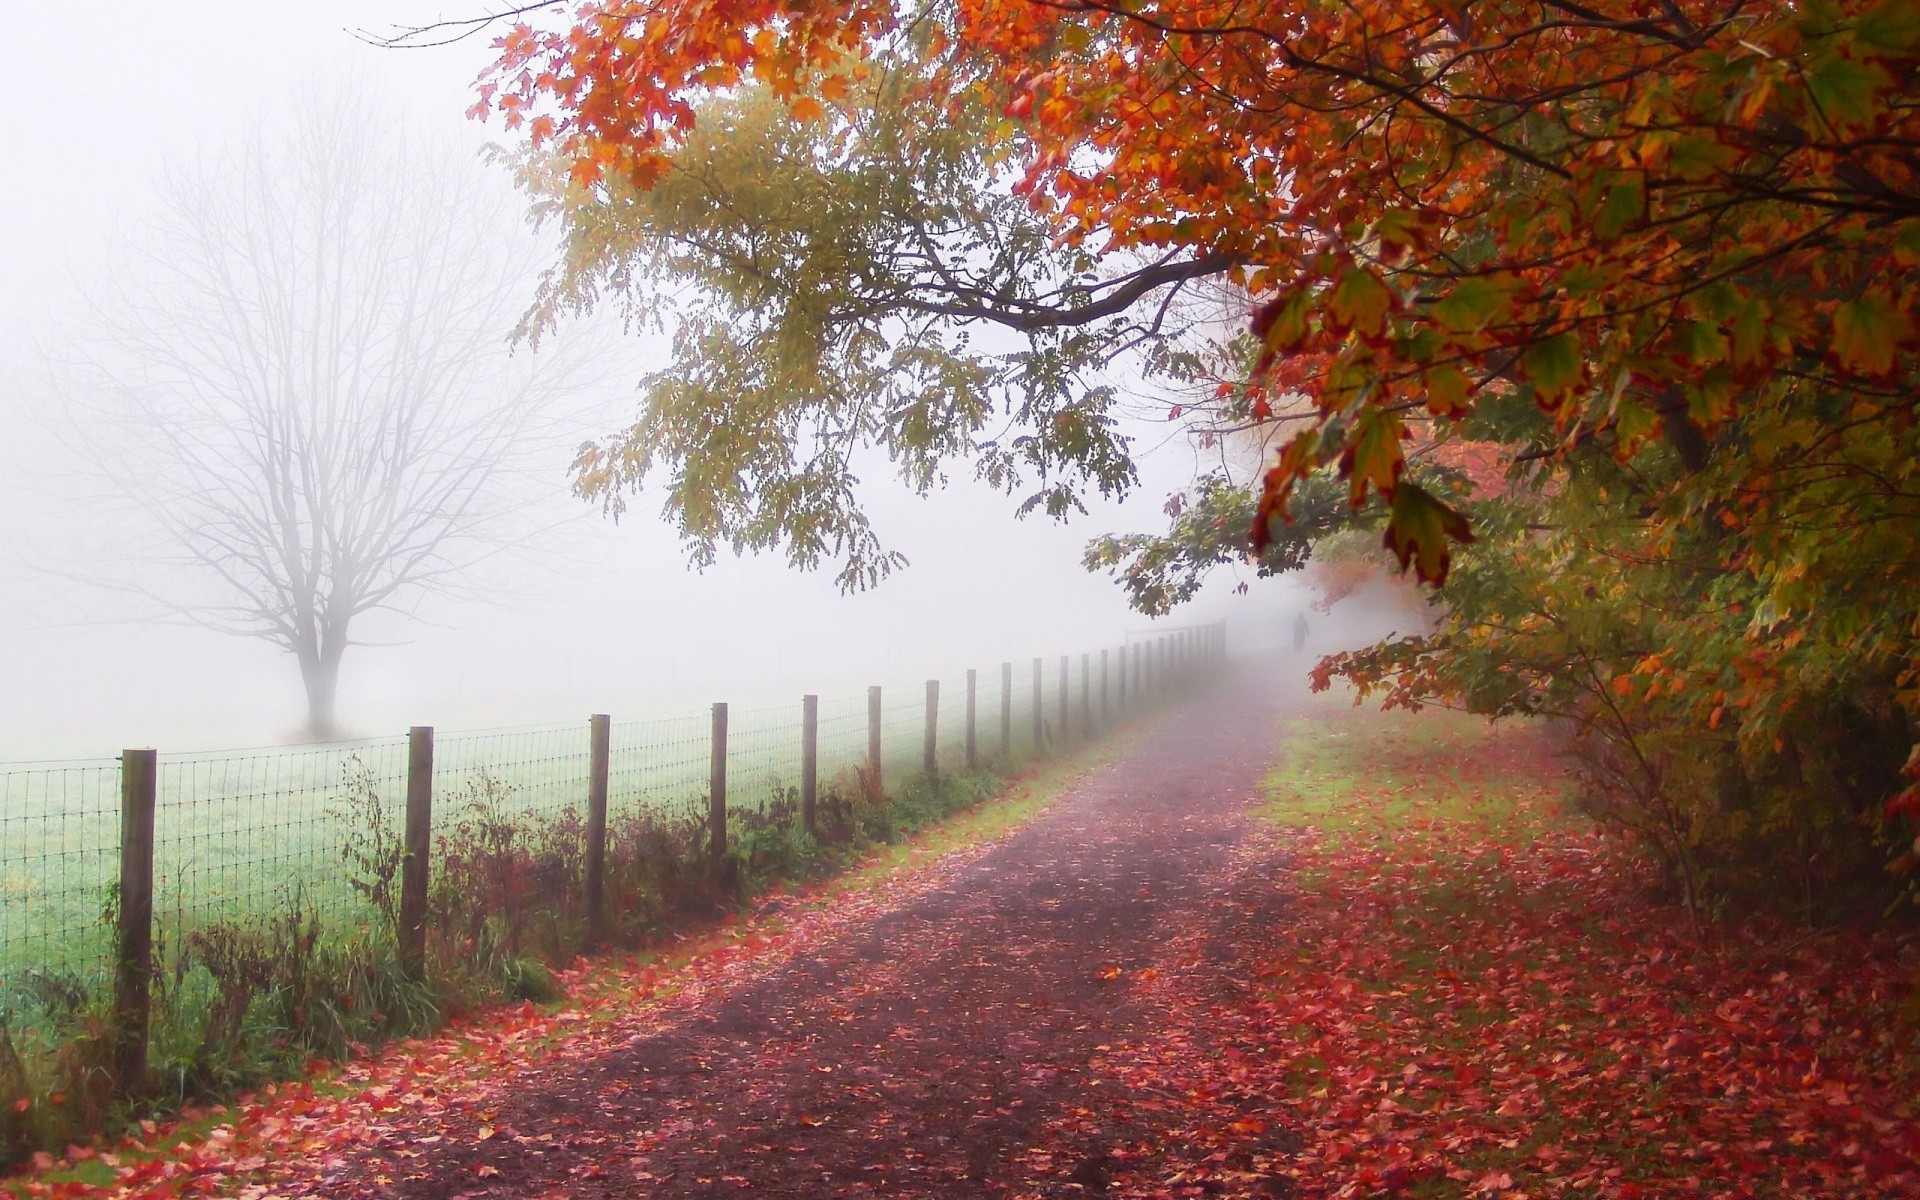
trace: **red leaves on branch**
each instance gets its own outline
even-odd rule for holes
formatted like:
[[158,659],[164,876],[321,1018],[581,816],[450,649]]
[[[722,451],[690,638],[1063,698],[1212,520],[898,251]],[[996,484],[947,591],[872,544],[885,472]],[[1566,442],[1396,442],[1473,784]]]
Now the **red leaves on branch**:
[[[1920,178],[1908,149],[1920,138],[1920,109],[1909,102],[1920,61],[1920,0],[1860,0],[1730,7],[1715,0],[1549,6],[1514,0],[1363,0],[1343,4],[1250,6],[1239,0],[1149,0],[1137,4],[972,0],[919,14],[910,33],[876,0],[615,0],[574,6],[555,28],[524,24],[505,36],[479,106],[566,154],[583,182],[620,172],[645,187],[667,169],[701,98],[757,81],[784,97],[821,93],[840,70],[906,56],[927,67],[932,102],[999,104],[1008,177],[1058,224],[1057,241],[1095,254],[1227,256],[1255,299],[1256,386],[1297,353],[1330,357],[1311,387],[1318,451],[1275,463],[1253,538],[1260,542],[1299,475],[1342,460],[1369,413],[1422,411],[1450,419],[1472,414],[1490,380],[1527,388],[1561,432],[1604,430],[1623,460],[1658,450],[1659,402],[1678,387],[1709,436],[1780,387],[1859,398],[1901,421],[1919,349]],[[1389,512],[1404,558],[1438,578],[1459,525],[1412,503]]]

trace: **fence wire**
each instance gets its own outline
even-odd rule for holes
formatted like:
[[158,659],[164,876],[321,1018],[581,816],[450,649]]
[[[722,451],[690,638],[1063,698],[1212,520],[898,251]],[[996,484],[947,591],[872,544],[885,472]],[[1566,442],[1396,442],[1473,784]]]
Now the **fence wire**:
[[105,916],[118,875],[119,767],[115,760],[78,760],[65,762],[23,763],[0,769],[0,991],[10,992],[24,981],[24,973],[33,968],[73,971],[90,976],[103,974],[111,941]]
[[287,750],[224,752],[191,756],[160,755],[155,796],[154,903],[157,943],[162,949],[183,947],[193,932],[244,916],[264,916],[296,907],[334,917],[363,915],[340,851],[348,830],[363,818],[352,810],[356,798],[383,813],[390,824],[404,808],[407,770],[407,741],[399,738]]
[[683,717],[610,723],[608,820],[614,824],[619,815],[651,810],[680,814],[690,812],[709,792],[711,757],[711,716],[702,714]]
[[[407,737],[305,747],[159,756],[156,782],[154,871],[156,940],[163,955],[214,924],[299,910],[319,914],[334,928],[375,917],[365,888],[356,888],[354,847],[366,848],[377,825],[391,841],[404,826],[409,757]],[[115,759],[0,765],[0,1004],[35,971],[61,970],[103,980],[112,944],[109,919],[119,869],[120,769]],[[435,861],[465,863],[478,887],[514,887],[513,902],[572,904],[580,887],[592,763],[589,723],[443,733],[434,739]],[[1132,646],[1092,654],[1039,659],[989,665],[976,672],[973,711],[977,765],[1017,766],[1059,746],[1075,744],[1139,708],[1143,676],[1159,688],[1169,665]],[[712,720],[705,712],[675,718],[610,721],[608,784],[609,844],[669,825],[698,830],[710,793]],[[791,703],[730,710],[726,762],[729,809],[764,814],[776,803],[797,803],[801,783],[803,708],[797,695]],[[870,696],[858,691],[818,699],[818,781],[822,798],[855,796],[869,758]],[[923,679],[882,687],[879,738],[884,779],[889,792],[922,772],[928,689]],[[939,680],[936,747],[939,770],[958,771],[967,766],[968,680],[963,671]],[[534,878],[479,871],[486,847],[508,837],[533,838],[544,875]]]
[[727,748],[727,803],[729,809],[765,813],[776,801],[796,805],[801,782],[802,732],[802,706],[798,700],[791,704],[730,711]]

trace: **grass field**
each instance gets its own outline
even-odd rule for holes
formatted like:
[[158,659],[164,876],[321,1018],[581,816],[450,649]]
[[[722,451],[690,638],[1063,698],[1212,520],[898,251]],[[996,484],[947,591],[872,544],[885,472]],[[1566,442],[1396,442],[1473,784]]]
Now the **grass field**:
[[[343,802],[357,790],[373,794],[397,823],[406,795],[407,738],[396,737],[332,744],[159,757],[155,860],[156,934],[164,947],[212,921],[270,914],[296,901],[336,925],[366,921],[369,914],[342,864]],[[0,1005],[36,972],[54,972],[97,984],[106,977],[109,921],[119,863],[120,779],[117,760],[0,764]],[[586,808],[590,751],[587,722],[570,725],[441,733],[435,738],[435,813],[443,818],[479,779],[490,778],[507,788],[507,806],[548,816]],[[612,815],[645,806],[679,813],[703,802],[709,791],[711,715],[705,712],[678,718],[612,722],[608,804]],[[728,787],[730,810],[758,809],[800,780],[801,762],[800,704],[729,712]],[[898,779],[921,769],[925,719],[924,683],[883,689],[883,765],[888,778]],[[818,717],[821,786],[867,755],[867,699],[865,694],[822,698]],[[965,678],[941,683],[938,758],[951,767],[964,759]],[[1000,681],[983,671],[977,696],[978,744],[983,759],[1000,751]],[[1030,680],[1015,673],[1013,736],[1016,758],[1032,751]],[[1049,728],[1057,721],[1057,684],[1050,669],[1046,702]],[[1076,662],[1072,717],[1081,716]]]

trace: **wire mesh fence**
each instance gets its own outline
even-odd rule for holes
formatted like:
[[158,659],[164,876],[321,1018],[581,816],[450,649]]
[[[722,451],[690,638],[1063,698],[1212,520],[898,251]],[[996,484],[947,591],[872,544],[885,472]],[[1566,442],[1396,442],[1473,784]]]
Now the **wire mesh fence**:
[[342,868],[340,837],[354,800],[395,812],[404,796],[407,767],[406,740],[392,739],[267,751],[241,751],[159,758],[154,811],[153,888],[156,938],[161,947],[182,945],[193,932],[243,914],[264,915],[296,906],[335,919],[359,915],[362,903]]
[[800,736],[801,707],[800,703],[730,711],[727,746],[727,803],[730,810],[765,813],[771,805],[781,801],[796,802],[801,780],[802,740]]
[[111,759],[47,763],[21,763],[0,770],[0,963],[78,970],[89,975],[104,974],[110,944],[105,917],[117,876],[120,811],[118,763]]
[[[303,747],[160,756],[151,800],[153,933],[162,955],[213,925],[295,911],[318,914],[334,929],[391,917],[399,881],[370,884],[371,854],[394,851],[408,820],[409,738],[397,737]],[[511,886],[513,903],[578,905],[585,872],[595,778],[589,722],[443,733],[431,739],[432,857],[439,870],[466,869],[449,884],[492,895]],[[31,973],[57,969],[96,981],[107,978],[121,866],[122,779],[115,759],[0,765],[0,1005]],[[1101,704],[1099,653],[991,665],[974,674],[972,727],[978,765],[1013,765],[1094,733],[1104,708],[1116,719],[1122,706]],[[714,751],[713,718],[702,714],[609,722],[604,795],[610,840],[641,814],[663,814],[693,828],[706,819]],[[820,697],[815,739],[820,794],[847,797],[870,785],[862,777],[877,733],[881,773],[889,792],[923,771],[927,742],[928,684],[924,679],[881,686],[875,727],[870,692]],[[797,804],[803,776],[802,703],[731,709],[724,749],[727,809],[765,819],[775,804]],[[967,767],[968,677],[957,672],[939,679],[933,732],[939,771]],[[538,873],[514,858],[516,875],[488,857],[511,839],[541,838]],[[1117,695],[1138,696],[1137,655],[1120,650],[1111,681]]]

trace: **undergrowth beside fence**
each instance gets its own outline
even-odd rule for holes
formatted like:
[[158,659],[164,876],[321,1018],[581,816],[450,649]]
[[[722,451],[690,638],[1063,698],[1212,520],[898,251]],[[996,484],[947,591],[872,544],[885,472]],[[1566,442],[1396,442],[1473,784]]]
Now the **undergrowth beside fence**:
[[[507,733],[535,774],[505,774],[476,757],[479,737],[444,739],[455,764],[436,775],[429,729],[425,769],[396,770],[398,744],[345,753],[331,786],[302,778],[291,792],[240,791],[257,808],[280,796],[325,797],[285,822],[295,855],[258,846],[260,827],[228,823],[211,836],[173,834],[162,846],[198,848],[186,872],[199,881],[231,879],[243,903],[222,902],[218,891],[163,911],[154,906],[154,789],[147,785],[145,888],[102,887],[94,927],[61,927],[82,950],[39,938],[53,952],[0,965],[0,1167],[139,1119],[220,1100],[305,1070],[316,1060],[343,1061],[495,1002],[559,1000],[555,972],[587,947],[645,947],[717,917],[768,888],[835,874],[877,847],[951,816],[1002,790],[1008,772],[1049,750],[1104,733],[1219,655],[1219,638],[1198,636],[1134,656],[1130,683],[1125,653],[1110,696],[1104,655],[1096,708],[1090,655],[1081,660],[1079,705],[1069,707],[1070,663],[1063,659],[1057,691],[1041,692],[1039,669],[1016,727],[1009,669],[986,738],[976,729],[973,679],[968,679],[964,734],[949,712],[943,737],[935,684],[927,686],[918,771],[899,770],[878,697],[869,696],[868,754],[820,762],[820,742],[844,748],[856,726],[851,712],[819,718],[809,697],[804,755],[767,714],[747,712],[735,732],[755,770],[729,805],[725,706],[716,706],[710,786],[686,787],[684,769],[710,749],[678,726],[650,761],[615,749],[610,768],[602,717],[590,768],[548,748],[557,732]],[[607,805],[609,773],[621,791],[658,763],[679,771],[671,795]],[[207,767],[198,778],[222,781],[273,766],[266,751]],[[162,761],[159,813],[209,808],[218,791],[168,793]],[[431,835],[410,858],[410,838],[423,836],[421,782],[430,798]],[[130,1019],[127,980],[134,967],[146,999]],[[1031,717],[1034,738],[1017,750],[1010,732]],[[151,954],[129,952],[129,928],[151,939]],[[781,782],[778,773],[801,763],[800,786]],[[69,909],[75,888],[55,880]]]
[[[413,979],[400,963],[394,924],[334,930],[296,898],[264,920],[213,922],[163,950],[156,987],[147,1094],[120,1098],[113,1090],[111,1021],[107,997],[71,974],[35,971],[25,978],[36,1012],[0,1025],[0,1123],[9,1162],[64,1145],[128,1118],[216,1100],[298,1072],[310,1062],[364,1053],[393,1038],[422,1035],[454,1016],[503,1000],[558,1000],[552,969],[572,959],[585,921],[575,902],[581,865],[570,817],[514,809],[510,790],[477,786],[437,841],[425,974]],[[703,813],[636,810],[608,829],[610,943],[627,948],[655,944],[772,887],[835,874],[871,850],[974,806],[1002,789],[1005,777],[991,770],[909,778],[884,801],[866,797],[850,770],[823,787],[815,832],[800,825],[797,794],[741,820],[723,872],[712,871]],[[354,884],[394,917],[385,897],[401,851],[382,806],[364,802],[347,811],[362,821],[347,840]]]

